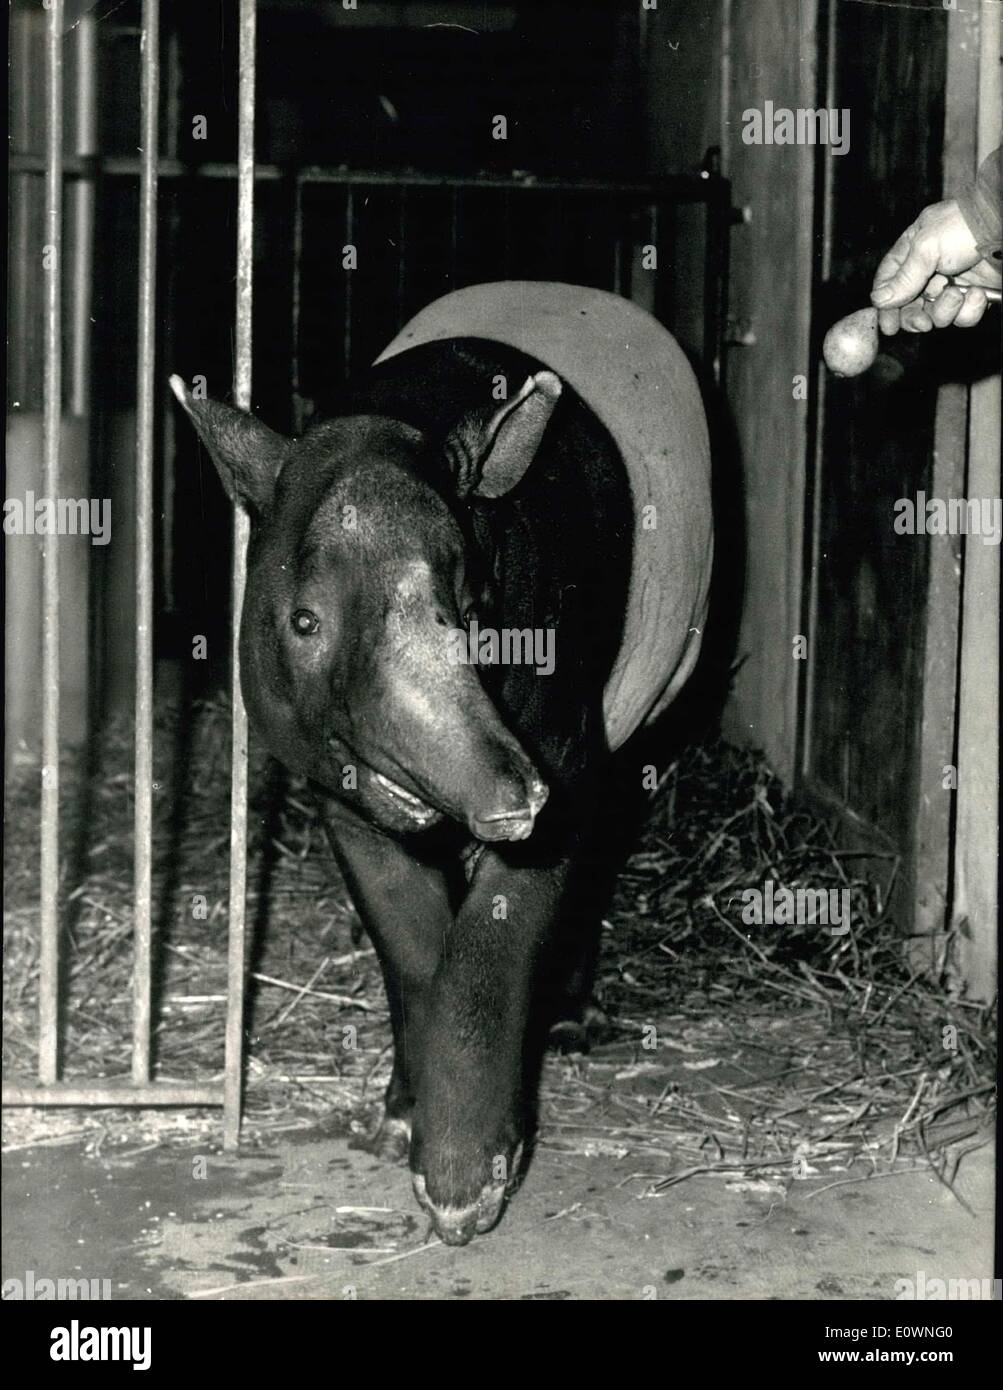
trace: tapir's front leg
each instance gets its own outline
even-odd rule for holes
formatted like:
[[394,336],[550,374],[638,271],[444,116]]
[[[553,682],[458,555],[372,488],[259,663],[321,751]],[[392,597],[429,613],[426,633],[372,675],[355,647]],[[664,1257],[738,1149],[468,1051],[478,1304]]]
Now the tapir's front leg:
[[511,867],[497,852],[484,851],[452,931],[444,947],[432,991],[415,1109],[410,1161],[417,1198],[432,1216],[438,1234],[449,1244],[462,1244],[494,1225],[502,1210],[506,1186],[518,1167],[522,1133],[522,1080],[524,1051],[535,962],[556,918],[568,877],[568,860],[546,867]]
[[427,1030],[428,1006],[443,944],[454,922],[445,877],[439,870],[415,859],[398,841],[377,831],[339,802],[319,792],[318,800],[328,837],[356,907],[379,957],[390,1007],[395,1046],[393,1072],[387,1089],[384,1117],[375,1138],[375,1148],[387,1158],[403,1158],[409,1149],[416,1083]]

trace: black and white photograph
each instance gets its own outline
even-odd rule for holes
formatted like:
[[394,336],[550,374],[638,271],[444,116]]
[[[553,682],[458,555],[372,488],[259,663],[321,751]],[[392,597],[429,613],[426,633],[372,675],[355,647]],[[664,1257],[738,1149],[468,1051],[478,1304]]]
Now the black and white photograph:
[[3,1302],[40,1360],[165,1373],[206,1319],[183,1304],[268,1303],[252,1326],[266,1343],[281,1303],[564,1301],[809,1306],[758,1326],[773,1365],[964,1363],[985,1316],[956,1306],[1002,1298],[995,1242],[999,793],[1002,7],[998,0],[10,0],[4,602]]

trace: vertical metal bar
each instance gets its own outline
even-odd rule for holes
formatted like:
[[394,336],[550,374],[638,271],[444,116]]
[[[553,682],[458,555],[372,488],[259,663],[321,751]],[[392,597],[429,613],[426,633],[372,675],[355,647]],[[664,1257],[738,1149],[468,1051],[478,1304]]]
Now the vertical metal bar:
[[[160,558],[158,574],[163,609],[171,612],[177,607],[175,538],[176,478],[176,411],[160,409],[157,413],[158,442],[154,445],[161,461],[158,515],[158,531]],[[170,305],[178,304],[181,270],[178,261],[181,219],[179,206],[182,190],[178,183],[167,183],[166,198],[158,198],[158,259],[164,265],[166,273],[166,293],[160,295],[161,302]],[[161,322],[160,341],[161,361],[172,362],[177,360],[177,343],[176,322],[173,314],[167,314]],[[160,229],[165,229],[167,252],[162,256],[159,250]],[[164,120],[171,119],[168,111]]]
[[[345,273],[343,343],[343,375],[347,381],[351,370],[353,290],[353,272],[348,269]],[[347,245],[354,245],[354,189],[349,185],[346,195],[345,228],[345,240]]]
[[720,21],[720,59],[717,122],[722,136],[721,173],[727,176],[731,174],[732,108],[733,93],[732,88],[733,49],[738,41],[733,38],[734,26],[732,10],[732,0],[721,0]]
[[503,194],[503,219],[504,231],[503,278],[507,279],[511,278],[512,254],[512,204],[511,191],[507,188]]
[[[73,268],[69,280],[72,297],[72,331],[70,335],[72,358],[70,377],[70,411],[77,418],[89,415],[89,402],[92,284],[92,262],[94,235],[96,188],[94,178],[79,178],[69,188],[70,216],[73,226]],[[76,41],[75,152],[79,157],[97,153],[97,62],[96,21],[92,15],[84,15],[73,31]]]
[[[40,316],[36,297],[37,241],[32,235],[37,203],[37,181],[30,174],[22,173],[11,180],[10,244],[11,248],[8,272],[8,341],[19,344],[21,350],[12,354],[8,372],[8,386],[12,400],[37,401],[38,379],[36,347]],[[20,152],[34,151],[32,122],[29,115],[36,64],[32,41],[35,30],[33,13],[12,11],[10,20],[11,48],[10,70],[20,77],[11,87],[9,139],[13,150]],[[8,755],[5,744],[5,769]]]
[[[802,548],[803,555],[801,632],[807,635],[807,660],[798,663],[798,713],[795,772],[799,783],[810,778],[814,752],[817,633],[822,515],[826,463],[827,374],[818,363],[815,368],[806,421],[806,454],[805,503]],[[814,306],[822,302],[821,291],[832,275],[835,204],[835,160],[826,158],[820,153],[821,182],[817,186],[813,209],[815,246],[820,244],[811,296]],[[837,3],[822,0],[818,20],[818,82],[829,110],[837,97]]]
[[665,281],[660,277],[658,259],[662,253],[659,241],[659,202],[653,201],[648,208],[648,243],[654,247],[656,258],[650,302],[651,311],[657,317],[661,317],[663,307],[662,302],[661,288]]
[[731,201],[730,182],[719,180],[714,202],[715,229],[714,272],[714,317],[713,352],[714,381],[719,388],[724,388],[727,363],[726,344],[727,328]]
[[702,314],[701,353],[704,370],[708,370],[716,384],[719,364],[716,360],[715,321],[716,294],[715,289],[715,209],[713,200],[708,190],[708,196],[704,204],[705,224],[704,233],[704,268]]
[[458,252],[459,190],[454,185],[450,192],[450,244],[449,283],[450,289],[456,289],[456,283]]
[[404,323],[405,309],[406,277],[407,208],[407,186],[402,184],[399,191],[398,214],[398,240],[396,329],[399,332]]
[[[246,554],[250,528],[247,513],[235,505],[232,580],[232,741],[228,985],[224,1075],[224,1147],[235,1148],[239,1138],[242,1077],[242,1049],[245,969],[247,786],[248,728],[240,686],[239,633],[246,576]],[[256,0],[239,0],[238,172],[234,397],[237,408],[248,410],[251,402],[254,181],[254,124]]]
[[[164,608],[170,612],[177,606],[175,540],[174,536],[176,485],[176,437],[177,411],[160,409],[157,420],[159,440],[157,447],[161,461],[161,478],[158,527],[160,562],[158,574]],[[179,250],[182,220],[181,203],[184,195],[182,182],[172,181],[167,184],[166,217],[163,197],[158,198],[158,259],[166,270],[166,294],[160,295],[162,302],[173,305],[180,301],[183,258]],[[169,159],[178,159],[182,88],[180,41],[177,28],[168,25],[161,60],[160,98],[163,112],[162,123],[164,138],[162,153]],[[177,356],[176,318],[169,313],[162,323],[160,335],[161,361],[174,362]],[[159,250],[159,232],[166,222],[167,251],[162,256]]]
[[729,185],[716,177],[716,171],[712,170],[710,176],[713,181],[705,201],[705,268],[703,292],[703,307],[702,354],[704,366],[709,369],[716,385],[722,385],[724,328],[725,260],[728,233],[727,220],[730,214]]
[[294,176],[293,203],[293,241],[291,345],[292,349],[292,411],[294,431],[297,435],[302,432],[304,421],[303,401],[301,394],[300,332],[303,237],[303,184],[298,170]]
[[622,230],[623,207],[614,196],[611,209],[612,214],[611,219],[614,232],[613,245],[612,292],[618,295],[623,295],[623,264],[624,254]]
[[165,99],[165,130],[166,148],[165,153],[168,158],[174,159],[178,158],[179,136],[181,125],[181,99],[182,91],[180,39],[177,29],[171,29],[167,36]]
[[[42,671],[43,700],[40,873],[39,1078],[43,1084],[55,1083],[58,1073],[59,879],[59,635],[59,577],[58,536],[48,533],[43,542],[43,604]],[[43,492],[46,497],[57,499],[60,488],[60,444],[62,380],[61,303],[62,250],[63,137],[62,0],[51,0],[46,35],[47,130],[46,134],[44,288],[43,455]]]
[[159,58],[159,0],[143,0],[141,42],[141,147],[137,348],[136,488],[136,685],[135,710],[134,906],[133,1023],[132,1078],[137,1085],[149,1082],[151,1053],[151,944],[153,677],[153,431],[156,279]]

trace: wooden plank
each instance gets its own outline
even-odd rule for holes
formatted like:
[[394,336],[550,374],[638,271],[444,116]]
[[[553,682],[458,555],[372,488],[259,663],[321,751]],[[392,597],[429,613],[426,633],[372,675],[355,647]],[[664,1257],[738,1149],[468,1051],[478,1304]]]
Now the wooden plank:
[[[962,538],[940,536],[929,552],[915,822],[906,868],[906,881],[911,884],[913,933],[908,949],[913,968],[936,968],[943,952],[948,924],[955,790],[944,786],[945,768],[954,764],[961,600]],[[978,74],[978,14],[974,9],[950,11],[948,23],[943,170],[944,192],[958,189],[970,179],[976,156],[975,94]],[[930,492],[935,497],[961,496],[964,492],[969,402],[967,387],[959,382],[941,385],[938,395]]]
[[[683,7],[665,6],[641,14],[648,169],[655,174],[696,166],[710,145],[721,145],[725,174],[733,178],[733,202],[749,209],[749,220],[731,235],[731,318],[748,342],[728,353],[728,403],[711,401],[711,423],[715,430],[717,551],[714,606],[720,617],[704,648],[715,668],[727,668],[736,656],[746,658],[724,716],[726,732],[738,741],[762,744],[782,776],[794,773],[798,674],[790,643],[799,630],[807,403],[793,398],[793,377],[809,373],[814,151],[811,147],[744,145],[742,112],[771,99],[777,105],[816,107],[816,0],[797,6],[773,0],[743,7],[728,0],[712,0],[695,15]],[[702,342],[702,233],[698,215],[683,208],[658,238],[673,285],[672,327],[686,348],[696,350]],[[745,606],[740,634],[724,626],[721,616]],[[722,422],[735,420],[737,440]],[[783,247],[783,268],[778,267],[777,247]]]
[[[645,142],[644,170],[655,177],[699,169],[709,147],[721,144],[721,94],[724,15],[730,0],[707,0],[697,8],[668,5],[638,11]],[[699,356],[703,350],[704,207],[677,206],[659,218],[653,243],[658,245],[659,275],[657,288],[650,282],[651,307],[668,322],[685,349]],[[647,277],[634,276],[634,298],[644,304],[637,291]]]
[[107,1080],[91,1084],[85,1081],[69,1081],[37,1086],[4,1083],[2,1090],[2,1106],[30,1107],[81,1106],[107,1107],[134,1106],[150,1107],[163,1106],[199,1107],[204,1106],[218,1107],[224,1104],[224,1087],[214,1083],[152,1082],[138,1085],[130,1079]]
[[[1000,548],[970,536],[966,542],[959,700],[957,842],[953,924],[958,930],[958,960],[969,997],[988,1001],[996,991],[998,905],[999,803],[999,660]],[[971,389],[969,419],[969,463],[966,493],[969,498],[999,498],[1001,489],[1000,453],[1001,435],[1000,379],[998,374],[975,382]],[[999,3],[980,4],[977,162],[998,145],[1001,101],[1000,52],[1003,38]]]
[[[953,925],[957,930],[958,961],[969,998],[991,1000],[996,989],[998,903],[999,805],[999,663],[1000,547],[969,537],[966,545],[959,710],[957,835]],[[969,427],[969,472],[967,492],[968,497],[1000,497],[1000,386],[998,378],[980,381],[972,387]]]
[[[961,537],[943,536],[930,546],[925,619],[925,644],[922,678],[922,715],[919,737],[914,830],[905,865],[905,880],[911,887],[912,911],[910,957],[914,968],[934,967],[943,947],[948,913],[954,789],[945,785],[945,770],[954,763],[954,751],[961,585]],[[963,494],[968,406],[968,389],[958,384],[948,384],[939,389],[930,493],[939,498]]]
[[[821,450],[815,479],[814,618],[810,720],[805,732],[805,781],[841,801],[907,853],[914,839],[930,546],[926,538],[894,534],[894,502],[929,487],[935,444],[935,381],[947,374],[938,358],[942,343],[899,338],[870,374],[853,381],[826,380],[821,407]],[[850,151],[831,163],[831,262],[817,301],[820,328],[865,301],[876,260],[923,205],[940,197],[942,129],[936,117],[946,64],[946,13],[931,0],[905,9],[855,5],[835,0],[833,105],[849,109],[852,118]]]
[[734,418],[744,480],[745,596],[737,655],[744,658],[723,723],[730,738],[764,747],[779,775],[792,780],[796,764],[798,663],[793,656],[793,639],[800,634],[808,401],[794,397],[794,378],[810,376],[812,253],[816,149],[808,145],[749,145],[742,141],[743,111],[766,106],[814,109],[817,105],[817,5],[814,1],[762,0],[754,6],[732,6],[726,40],[728,85],[723,94],[725,172],[733,181],[733,202],[749,210],[747,220],[733,231],[731,247],[731,315],[747,344],[730,350],[728,366],[728,396]]

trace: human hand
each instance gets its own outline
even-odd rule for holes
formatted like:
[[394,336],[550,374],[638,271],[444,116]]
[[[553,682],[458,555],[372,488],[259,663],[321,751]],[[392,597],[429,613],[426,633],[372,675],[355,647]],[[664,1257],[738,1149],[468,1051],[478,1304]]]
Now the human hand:
[[974,237],[955,199],[929,205],[898,239],[879,264],[872,287],[871,302],[879,309],[878,324],[882,334],[893,334],[900,330],[922,333],[946,326],[972,327],[982,319],[989,302],[983,288],[1000,287],[1001,275],[987,260],[981,258]]

